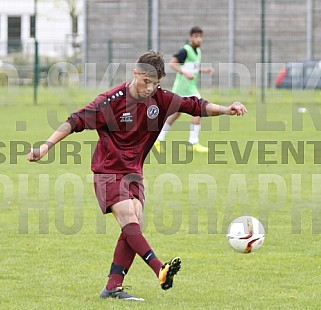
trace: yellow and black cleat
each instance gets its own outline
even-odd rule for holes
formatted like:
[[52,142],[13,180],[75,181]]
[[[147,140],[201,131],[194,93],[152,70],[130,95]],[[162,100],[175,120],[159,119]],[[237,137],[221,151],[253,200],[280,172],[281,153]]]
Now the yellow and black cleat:
[[164,141],[156,140],[154,144],[155,149],[156,149],[159,154],[165,154],[166,152],[166,141]]
[[161,287],[163,290],[167,290],[173,286],[173,278],[177,273],[180,269],[181,265],[181,261],[180,257],[175,257],[170,260],[170,261],[165,263],[159,273],[159,279]]

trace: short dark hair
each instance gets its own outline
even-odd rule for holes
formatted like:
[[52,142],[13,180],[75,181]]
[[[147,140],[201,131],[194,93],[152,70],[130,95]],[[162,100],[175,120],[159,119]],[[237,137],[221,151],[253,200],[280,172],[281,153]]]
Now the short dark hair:
[[159,52],[153,51],[151,50],[141,55],[136,62],[136,68],[141,71],[151,76],[157,76],[157,78],[161,79],[161,78],[166,76],[163,55]]
[[202,31],[201,27],[197,26],[193,27],[192,27],[190,31],[190,36],[194,34],[203,34],[203,29]]

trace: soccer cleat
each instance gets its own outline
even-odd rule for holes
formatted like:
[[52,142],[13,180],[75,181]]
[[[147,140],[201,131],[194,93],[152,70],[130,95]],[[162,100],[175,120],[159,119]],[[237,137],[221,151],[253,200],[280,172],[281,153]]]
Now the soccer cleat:
[[123,287],[117,287],[110,291],[105,287],[104,288],[100,294],[100,298],[106,299],[109,298],[113,298],[126,300],[139,301],[144,301],[144,299],[135,297],[129,294],[124,291]]
[[198,143],[194,144],[189,144],[188,146],[188,150],[191,151],[199,153],[208,153],[208,148]]
[[162,290],[166,290],[172,287],[173,285],[173,278],[177,273],[180,269],[181,265],[181,260],[179,257],[175,257],[170,260],[170,261],[165,263],[159,273],[159,280]]
[[154,146],[156,149],[159,154],[160,152],[160,141],[158,140],[156,140],[154,144]]
[[158,153],[163,154],[165,153],[165,141],[156,140],[154,144],[154,146],[156,149]]

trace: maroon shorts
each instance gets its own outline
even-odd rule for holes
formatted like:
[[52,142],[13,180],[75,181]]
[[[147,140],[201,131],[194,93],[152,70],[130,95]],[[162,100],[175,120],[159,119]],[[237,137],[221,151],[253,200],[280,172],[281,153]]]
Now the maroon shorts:
[[125,200],[136,198],[140,201],[144,208],[144,191],[143,178],[141,175],[133,174],[121,175],[123,174],[94,174],[94,184],[96,196],[99,203],[100,208],[104,214],[111,213],[111,206],[116,203]]

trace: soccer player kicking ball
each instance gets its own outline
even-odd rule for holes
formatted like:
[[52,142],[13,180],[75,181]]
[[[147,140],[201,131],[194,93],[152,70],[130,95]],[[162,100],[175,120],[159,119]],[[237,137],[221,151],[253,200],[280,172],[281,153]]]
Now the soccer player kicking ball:
[[157,52],[150,51],[140,56],[133,71],[133,81],[122,84],[105,93],[98,96],[92,103],[72,114],[51,136],[39,149],[31,149],[28,155],[28,161],[37,161],[47,154],[50,148],[73,132],[79,132],[85,129],[94,129],[98,132],[99,138],[92,160],[91,168],[94,173],[94,180],[95,192],[101,209],[104,214],[109,213],[113,214],[121,229],[121,233],[117,242],[107,284],[100,293],[100,298],[115,298],[140,301],[144,299],[135,297],[123,291],[123,281],[137,253],[155,273],[163,290],[167,290],[173,286],[173,278],[181,268],[181,258],[175,257],[163,264],[157,257],[142,233],[144,198],[143,173],[143,162],[153,145],[168,116],[180,111],[194,116],[241,115],[248,111],[240,102],[235,102],[229,107],[220,106],[195,97],[184,98],[162,89],[159,85],[160,81],[165,75],[163,56]]

